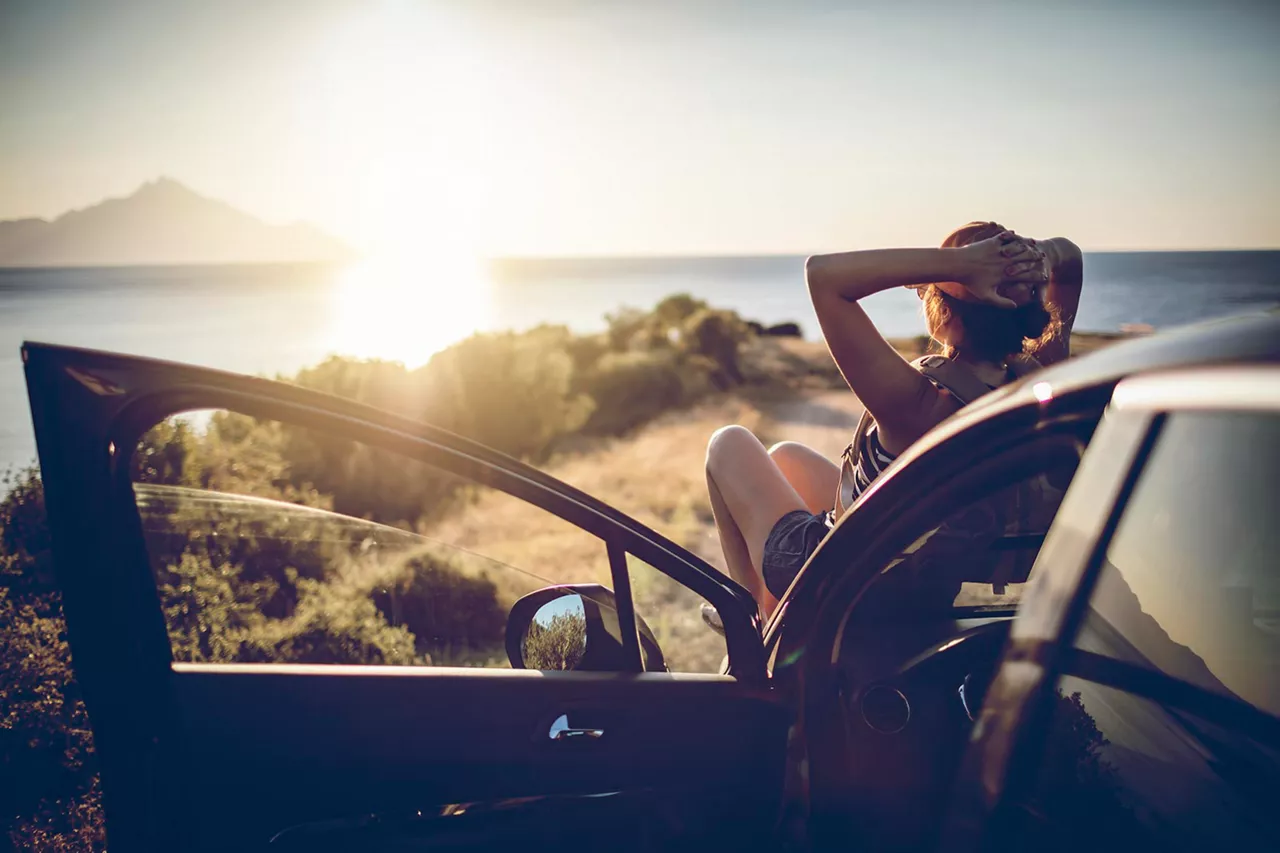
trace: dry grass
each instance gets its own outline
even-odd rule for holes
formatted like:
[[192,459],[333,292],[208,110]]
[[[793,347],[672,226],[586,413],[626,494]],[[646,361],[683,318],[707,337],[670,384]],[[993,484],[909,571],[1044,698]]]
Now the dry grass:
[[[717,427],[738,422],[770,441],[789,436],[838,453],[859,410],[856,399],[846,392],[802,392],[754,400],[738,395],[720,396],[692,409],[663,416],[629,437],[581,442],[544,465],[547,472],[612,505],[724,570],[724,563],[707,498],[703,469],[706,441]],[[471,504],[423,532],[429,536],[541,576],[551,582],[594,582],[612,586],[602,542],[554,516],[502,493],[486,492]],[[630,564],[637,609],[655,633],[674,671],[716,671],[725,652],[723,640],[705,627],[698,612],[702,599],[634,558]],[[492,565],[487,573],[498,585],[504,604],[531,590],[532,578]],[[841,415],[824,424],[805,419],[820,406]]]

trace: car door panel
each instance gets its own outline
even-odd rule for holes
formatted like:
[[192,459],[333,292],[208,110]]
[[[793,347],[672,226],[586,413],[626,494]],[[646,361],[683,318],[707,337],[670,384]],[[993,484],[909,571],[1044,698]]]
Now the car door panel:
[[[601,502],[516,461],[455,435],[362,405],[279,383],[144,359],[28,344],[24,358],[71,649],[96,734],[112,850],[255,848],[275,838],[368,846],[372,824],[385,844],[474,846],[497,831],[545,839],[567,813],[587,822],[668,815],[664,845],[735,825],[747,838],[764,839],[776,813],[789,714],[764,681],[763,655],[750,594],[682,549]],[[430,463],[536,505],[601,538],[616,577],[630,553],[695,591],[720,610],[728,638],[731,675],[699,677],[649,673],[545,673],[507,670],[174,663],[130,478],[130,451],[144,431],[169,414],[211,407],[303,424]],[[562,714],[570,725],[604,730],[599,738],[551,740],[550,727]],[[580,848],[618,849],[617,834],[578,838]],[[447,833],[417,819],[450,809]],[[482,804],[461,821],[458,803]]]
[[[445,668],[382,668],[175,664],[171,684],[180,723],[175,740],[187,745],[182,764],[204,768],[201,776],[184,780],[173,807],[189,801],[200,803],[190,822],[236,809],[238,828],[265,840],[294,825],[370,814],[401,815],[457,803],[485,803],[515,798],[660,793],[667,804],[683,804],[687,820],[708,809],[731,807],[741,821],[758,824],[777,794],[770,780],[779,780],[784,713],[766,692],[746,693],[728,676],[470,671]],[[602,730],[601,738],[552,740],[551,725],[562,714],[574,725]],[[214,817],[201,829],[205,839],[217,835],[221,819]]]

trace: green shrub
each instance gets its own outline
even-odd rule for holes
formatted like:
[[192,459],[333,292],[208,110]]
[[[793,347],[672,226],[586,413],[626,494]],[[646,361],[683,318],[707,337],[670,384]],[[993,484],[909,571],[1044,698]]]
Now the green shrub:
[[361,664],[368,665],[430,663],[416,655],[414,636],[405,627],[391,627],[369,597],[319,582],[302,579],[298,583],[301,596],[295,613],[287,619],[265,621],[243,635],[239,645],[239,660],[246,662],[279,662],[325,664]]
[[1,482],[9,489],[0,502],[0,625],[4,630],[0,648],[0,783],[0,849],[9,838],[17,849],[102,849],[103,830],[88,719],[70,663],[60,596],[55,588],[42,482],[34,467],[15,473],[6,474]]
[[615,352],[625,352],[635,348],[643,348],[643,341],[650,339],[651,315],[638,309],[626,307],[616,312],[605,315],[607,329],[605,334],[611,350]]
[[610,337],[606,334],[593,335],[571,336],[565,342],[565,349],[572,361],[574,375],[578,376],[591,370],[604,355],[610,351]]
[[669,296],[660,301],[655,307],[652,313],[658,323],[668,328],[683,326],[687,319],[707,309],[707,304],[703,301],[683,293]]
[[291,381],[298,385],[364,403],[371,406],[411,417],[418,417],[422,406],[420,386],[403,364],[376,359],[358,360],[337,356],[332,356],[315,367],[302,370]]
[[46,520],[43,486],[36,468],[27,468],[15,473],[10,471],[0,478],[0,485],[6,492],[0,503],[0,587],[8,587],[24,593],[38,594],[52,592],[55,588],[53,573],[50,532]]
[[503,644],[507,610],[499,603],[496,585],[487,576],[471,576],[450,559],[423,553],[408,559],[391,582],[379,586],[371,595],[377,609],[391,624],[403,626],[415,636],[417,651],[436,657],[450,657],[464,651],[496,649]]
[[583,431],[599,434],[619,434],[685,402],[685,388],[677,356],[670,352],[610,353],[603,357],[594,369],[582,378],[582,388],[595,402],[595,408]]
[[738,358],[741,344],[747,339],[749,333],[745,324],[733,312],[703,308],[688,317],[683,324],[681,332],[681,341],[688,352],[710,358],[719,368],[718,380],[722,388],[741,383],[743,378]]
[[4,641],[0,648],[0,768],[0,833],[9,833],[11,820],[18,823],[16,841],[23,848],[31,825],[43,825],[45,834],[53,838],[75,830],[73,815],[60,805],[80,804],[92,792],[96,769],[90,759],[92,740],[87,717],[69,662],[63,618],[55,596],[42,598],[33,603],[14,601],[6,590],[0,589],[0,625],[4,625]]
[[716,391],[724,390],[729,384],[718,364],[711,358],[701,355],[687,355],[680,359],[679,377],[681,384],[683,402],[690,403],[696,401]]
[[270,580],[246,581],[241,577],[242,567],[231,563],[213,565],[191,553],[183,553],[176,564],[169,566],[160,579],[158,587],[174,658],[185,662],[230,662],[240,659],[240,644],[245,631],[264,623],[267,604],[275,595],[277,585]]
[[332,566],[360,543],[342,539],[342,519],[291,505],[287,511],[277,504],[260,504],[231,495],[223,502],[206,492],[139,485],[134,488],[146,532],[147,548],[153,574],[163,597],[214,595],[212,588],[191,586],[210,583],[215,576],[231,586],[218,599],[251,601],[268,618],[282,618],[292,613],[298,597],[296,585],[297,578],[326,579]]
[[138,483],[174,485],[187,483],[189,463],[199,441],[188,422],[168,418],[155,426],[142,437],[132,459],[133,482]]
[[425,367],[429,403],[426,419],[442,424],[485,445],[517,457],[539,457],[555,438],[577,431],[589,416],[592,401],[572,391],[573,363],[567,352],[546,334],[499,333],[474,336],[436,355]]
[[335,512],[388,525],[407,527],[448,500],[457,485],[458,478],[428,465],[409,462],[402,455],[361,443],[337,439],[299,428],[287,427],[288,437],[283,452],[294,475],[313,483],[328,497]]

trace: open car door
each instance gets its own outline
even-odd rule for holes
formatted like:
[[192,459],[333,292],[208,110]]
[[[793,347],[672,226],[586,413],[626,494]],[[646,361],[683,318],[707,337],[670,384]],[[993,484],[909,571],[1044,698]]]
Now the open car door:
[[[94,729],[111,850],[443,850],[564,844],[574,850],[767,845],[778,817],[789,713],[769,691],[754,603],[746,591],[669,540],[562,482],[462,437],[347,400],[275,382],[158,361],[31,343],[23,352],[56,565],[74,664]],[[726,630],[709,647],[697,609],[703,600],[716,607]],[[574,630],[608,623],[613,649]]]

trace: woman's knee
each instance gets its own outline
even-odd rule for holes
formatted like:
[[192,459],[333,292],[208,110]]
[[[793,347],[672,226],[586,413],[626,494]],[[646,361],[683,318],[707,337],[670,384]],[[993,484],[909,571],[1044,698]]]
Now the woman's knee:
[[773,445],[768,451],[769,456],[778,467],[791,479],[795,476],[803,476],[810,479],[823,476],[832,463],[811,448],[798,442],[784,441]]
[[791,441],[782,441],[775,444],[768,449],[768,455],[776,461],[783,460],[789,460],[803,456],[810,452],[807,447],[797,442]]
[[709,473],[714,473],[719,470],[724,470],[726,465],[732,465],[735,459],[740,463],[744,454],[763,450],[763,446],[751,431],[741,425],[729,425],[715,431],[708,442],[706,461],[706,468]]

